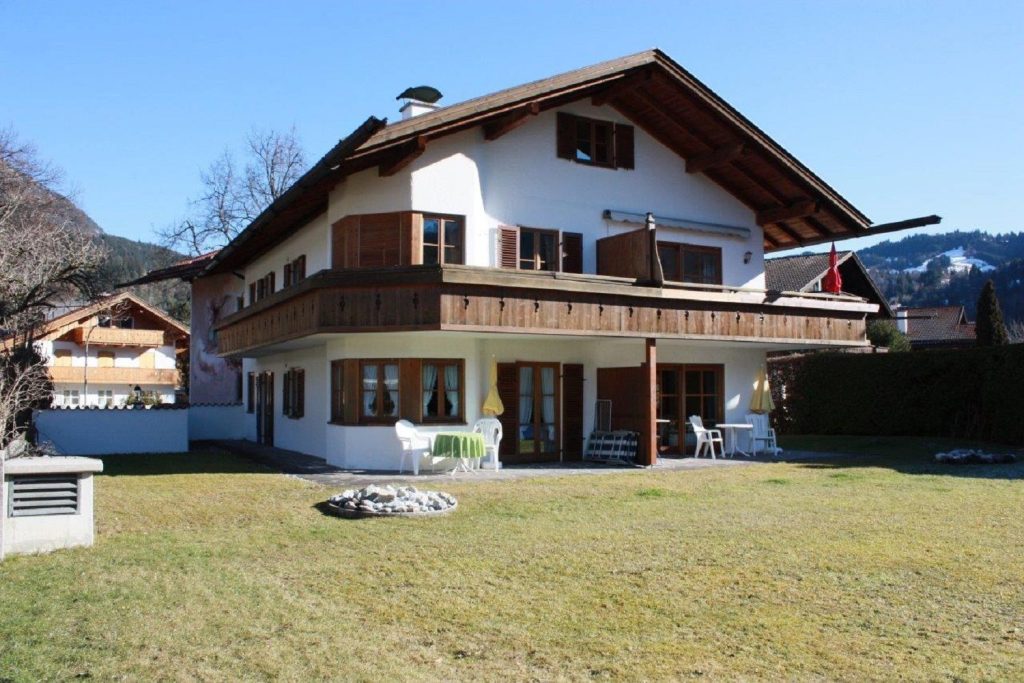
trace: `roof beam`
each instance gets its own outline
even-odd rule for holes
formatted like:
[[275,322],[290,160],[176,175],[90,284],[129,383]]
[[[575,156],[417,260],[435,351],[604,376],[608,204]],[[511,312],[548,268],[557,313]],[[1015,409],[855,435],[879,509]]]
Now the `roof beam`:
[[610,86],[599,91],[592,96],[591,101],[594,106],[602,106],[619,97],[631,93],[642,85],[651,81],[652,77],[652,70],[646,69],[640,72],[613,82]]
[[392,176],[407,166],[420,156],[426,150],[426,137],[421,135],[417,137],[409,144],[402,147],[398,156],[393,158],[389,161],[381,163],[378,168],[379,176],[384,177]]
[[937,224],[941,222],[941,217],[936,215],[921,217],[871,226],[864,234],[874,234],[892,232],[907,229]]
[[701,173],[709,169],[728,164],[740,157],[745,151],[745,145],[742,143],[735,143],[719,147],[709,152],[688,158],[685,162],[686,172],[691,174],[696,173]]
[[529,117],[535,116],[540,113],[540,105],[538,101],[534,101],[519,109],[494,121],[486,123],[483,127],[485,140],[492,141],[519,127],[527,121]]
[[644,90],[637,89],[636,93],[645,104],[653,109],[663,116],[671,127],[693,139],[711,150],[714,150],[714,145],[708,142],[705,136],[683,122],[679,117],[668,111],[658,99]]
[[804,243],[804,238],[800,236],[797,232],[784,223],[781,222],[772,224],[772,225],[786,235],[795,242],[796,245],[800,245]]
[[788,220],[807,217],[812,215],[818,211],[818,202],[808,199],[803,199],[791,203],[785,206],[778,207],[761,210],[756,213],[756,223],[761,226],[772,223],[777,223]]

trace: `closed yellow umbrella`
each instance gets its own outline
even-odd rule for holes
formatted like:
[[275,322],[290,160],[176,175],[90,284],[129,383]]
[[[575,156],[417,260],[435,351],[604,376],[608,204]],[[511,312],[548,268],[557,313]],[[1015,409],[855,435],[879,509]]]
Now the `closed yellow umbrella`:
[[504,411],[504,406],[497,389],[497,375],[498,375],[496,359],[492,356],[490,367],[490,375],[489,390],[482,407],[482,411],[484,415],[493,416],[501,415]]
[[759,370],[753,386],[753,392],[750,405],[750,410],[755,413],[770,413],[775,407],[772,397],[765,366],[761,366]]

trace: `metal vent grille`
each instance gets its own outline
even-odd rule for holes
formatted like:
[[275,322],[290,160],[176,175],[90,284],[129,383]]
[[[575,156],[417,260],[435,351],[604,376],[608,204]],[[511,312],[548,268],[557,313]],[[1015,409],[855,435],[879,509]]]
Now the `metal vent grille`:
[[77,475],[53,475],[51,476],[37,476],[13,477],[8,480],[9,488],[9,517],[57,515],[72,515],[78,513],[79,490],[79,481]]

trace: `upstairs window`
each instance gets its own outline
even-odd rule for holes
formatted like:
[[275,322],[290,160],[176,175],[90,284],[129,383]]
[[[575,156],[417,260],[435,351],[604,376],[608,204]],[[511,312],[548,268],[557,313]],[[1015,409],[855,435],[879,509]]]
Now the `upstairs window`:
[[284,278],[283,287],[285,288],[293,286],[297,284],[306,277],[306,257],[303,255],[284,265]]
[[573,233],[549,229],[509,226],[500,226],[498,233],[498,245],[497,264],[504,269],[554,271],[570,273],[582,273],[583,236],[579,233]]
[[461,218],[429,215],[423,215],[423,264],[427,265],[448,264],[464,264],[464,233],[463,224]]
[[678,243],[658,242],[658,253],[666,279],[685,283],[722,285],[722,257],[720,248],[700,246]]
[[632,126],[602,120],[587,118],[561,112],[557,116],[556,150],[558,157],[568,159],[583,164],[612,168],[633,169],[635,165],[634,160],[634,130]]
[[251,305],[275,292],[275,285],[276,273],[271,272],[249,285],[250,293],[250,305]]

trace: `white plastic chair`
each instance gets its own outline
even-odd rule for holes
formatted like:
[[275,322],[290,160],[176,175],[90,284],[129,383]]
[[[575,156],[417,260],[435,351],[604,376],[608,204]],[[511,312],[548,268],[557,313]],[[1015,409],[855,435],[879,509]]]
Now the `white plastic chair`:
[[708,429],[703,426],[702,418],[698,415],[693,415],[689,417],[689,421],[693,429],[697,442],[694,458],[699,458],[703,448],[710,449],[711,459],[716,459],[714,444],[719,444],[719,454],[724,456],[724,442],[721,431],[717,429]]
[[418,475],[420,463],[423,457],[431,454],[432,444],[430,437],[420,433],[412,423],[407,420],[400,420],[395,423],[396,435],[402,447],[402,452],[399,473],[404,472],[407,460],[414,475]]
[[[773,458],[783,451],[777,445],[775,430],[770,427],[769,415],[765,414],[749,414],[745,416],[747,422],[754,427],[751,433],[751,451],[756,455],[758,450],[762,450],[769,453]],[[762,446],[758,448],[759,443]]]
[[485,444],[485,454],[488,458],[488,464],[493,465],[493,469],[496,471],[500,468],[499,455],[499,448],[503,433],[501,422],[495,418],[481,418],[474,423],[473,432],[482,434]]

